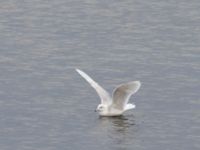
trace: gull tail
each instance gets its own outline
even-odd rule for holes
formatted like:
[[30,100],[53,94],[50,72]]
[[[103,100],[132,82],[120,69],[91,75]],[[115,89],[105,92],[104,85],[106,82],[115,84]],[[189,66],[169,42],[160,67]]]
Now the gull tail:
[[127,105],[126,103],[125,110],[126,111],[127,110],[134,109],[136,106],[133,104],[128,103]]

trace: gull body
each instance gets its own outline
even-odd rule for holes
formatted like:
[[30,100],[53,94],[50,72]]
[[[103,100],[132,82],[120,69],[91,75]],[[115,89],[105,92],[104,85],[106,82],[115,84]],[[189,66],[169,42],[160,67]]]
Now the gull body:
[[141,85],[140,81],[133,81],[126,83],[120,85],[115,88],[111,97],[108,92],[104,89],[88,75],[86,73],[79,69],[76,69],[77,72],[94,88],[99,96],[101,100],[101,103],[97,106],[96,110],[99,114],[101,116],[118,116],[122,115],[125,111],[136,108],[135,107],[135,105],[130,103],[128,103],[131,96],[132,95],[138,91]]

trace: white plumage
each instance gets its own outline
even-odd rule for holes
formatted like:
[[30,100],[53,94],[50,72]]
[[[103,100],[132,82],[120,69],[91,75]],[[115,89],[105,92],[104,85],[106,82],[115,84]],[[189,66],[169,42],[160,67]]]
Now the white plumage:
[[127,110],[129,110],[135,108],[135,105],[133,104],[128,103],[129,99],[131,96],[132,95],[138,91],[141,85],[140,81],[133,81],[123,84],[119,85],[113,92],[113,96],[111,97],[108,92],[104,89],[96,82],[84,72],[78,69],[75,70],[94,88],[99,96],[101,100],[101,104],[98,105],[96,110],[98,111],[100,116],[117,116],[121,115]]

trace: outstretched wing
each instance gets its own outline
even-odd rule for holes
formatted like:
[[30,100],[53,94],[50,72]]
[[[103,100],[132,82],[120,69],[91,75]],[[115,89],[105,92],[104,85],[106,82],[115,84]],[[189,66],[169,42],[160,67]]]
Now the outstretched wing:
[[122,110],[124,110],[127,103],[128,103],[130,96],[138,91],[141,85],[140,81],[131,81],[133,82],[129,82],[125,84],[123,84],[119,86],[114,90],[113,95],[113,101],[112,106],[117,109]]
[[99,96],[101,100],[102,105],[103,104],[107,104],[106,105],[111,103],[111,99],[107,91],[105,90],[96,82],[84,72],[78,69],[75,70],[94,88],[95,89]]

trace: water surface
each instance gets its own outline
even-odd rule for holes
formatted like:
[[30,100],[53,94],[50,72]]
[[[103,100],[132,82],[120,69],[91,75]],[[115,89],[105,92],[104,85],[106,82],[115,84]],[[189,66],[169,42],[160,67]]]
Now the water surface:
[[[183,0],[166,1],[152,0],[103,1],[89,0],[82,1],[78,0],[40,0],[28,1],[11,0],[0,2],[0,136],[0,147],[4,150],[11,150],[15,149],[26,150],[36,149],[45,150],[70,150],[74,149],[91,150],[166,150],[170,149],[177,150],[200,150],[200,143],[200,50],[200,1],[194,0],[189,1]],[[133,80],[138,80],[142,81],[142,87],[137,94],[131,97],[130,101],[136,103],[136,109],[128,112],[120,117],[108,118],[100,117],[93,112],[100,101],[94,90],[75,72],[74,68],[79,68],[84,70],[110,92],[116,85]]]

